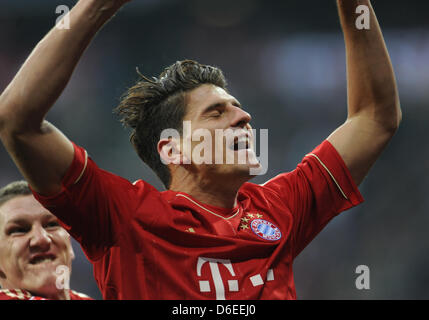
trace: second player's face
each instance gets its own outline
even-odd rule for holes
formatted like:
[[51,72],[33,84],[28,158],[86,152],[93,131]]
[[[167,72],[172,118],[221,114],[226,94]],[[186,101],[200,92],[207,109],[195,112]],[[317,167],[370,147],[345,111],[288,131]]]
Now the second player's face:
[[[240,104],[234,97],[230,95],[222,88],[209,84],[204,84],[186,94],[187,113],[183,121],[190,121],[191,127],[191,132],[183,132],[182,141],[191,141],[191,148],[183,151],[188,159],[192,158],[193,165],[197,157],[204,162],[194,166],[202,174],[206,174],[233,177],[241,176],[246,179],[250,177],[249,169],[253,167],[259,167],[253,147],[253,136],[250,124],[251,116],[241,108]],[[226,137],[228,132],[233,132],[232,136]],[[208,164],[206,160],[211,160]],[[224,135],[221,136],[222,131]]]
[[54,295],[57,289],[56,284],[57,277],[56,270],[58,266],[65,266],[71,270],[71,264],[74,254],[71,246],[69,234],[60,226],[56,217],[37,202],[32,195],[15,197],[3,204],[0,208],[0,282],[4,288],[13,289],[25,289],[35,295],[46,296]]

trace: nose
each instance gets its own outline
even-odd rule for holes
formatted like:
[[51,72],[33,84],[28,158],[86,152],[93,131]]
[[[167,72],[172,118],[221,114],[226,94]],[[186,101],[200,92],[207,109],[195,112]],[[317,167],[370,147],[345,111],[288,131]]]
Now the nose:
[[231,126],[234,127],[239,127],[244,128],[251,120],[252,119],[250,114],[242,109],[236,106],[234,106],[233,118]]
[[52,241],[48,232],[41,226],[34,226],[31,235],[30,244],[30,248],[31,250],[40,251],[45,251],[49,250]]

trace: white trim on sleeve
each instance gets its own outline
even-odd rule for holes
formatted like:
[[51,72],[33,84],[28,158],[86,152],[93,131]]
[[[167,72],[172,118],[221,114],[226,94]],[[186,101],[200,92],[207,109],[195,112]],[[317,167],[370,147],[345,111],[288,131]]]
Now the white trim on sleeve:
[[307,156],[312,156],[318,160],[319,162],[324,168],[328,173],[334,182],[345,199],[348,200],[348,198],[334,177],[330,171],[326,166],[320,159],[316,154],[311,153],[306,155]]
[[81,172],[79,176],[75,181],[74,184],[77,184],[83,175],[85,171],[87,166],[88,158],[87,152],[85,149],[85,162],[84,167]]

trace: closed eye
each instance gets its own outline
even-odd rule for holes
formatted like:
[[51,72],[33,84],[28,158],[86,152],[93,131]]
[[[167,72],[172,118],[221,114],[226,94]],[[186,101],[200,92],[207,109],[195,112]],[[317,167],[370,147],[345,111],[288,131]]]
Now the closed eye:
[[58,221],[52,221],[46,224],[46,228],[53,228],[60,227],[60,225]]
[[217,118],[221,116],[223,112],[220,111],[220,110],[216,110],[210,114],[210,118],[211,117]]
[[15,227],[10,227],[6,232],[7,235],[13,235],[24,234],[31,230],[30,229],[29,227],[17,226],[13,226]]

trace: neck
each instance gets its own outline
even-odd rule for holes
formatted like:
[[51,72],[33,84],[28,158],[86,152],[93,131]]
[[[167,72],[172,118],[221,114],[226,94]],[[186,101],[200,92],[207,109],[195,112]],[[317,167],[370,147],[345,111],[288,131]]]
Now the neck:
[[223,208],[234,208],[237,204],[237,197],[238,191],[242,184],[248,180],[241,179],[234,177],[226,177],[222,179],[204,179],[200,177],[196,177],[191,175],[184,175],[184,176],[173,178],[169,190],[177,192],[183,192],[188,194],[200,202],[210,205]]

